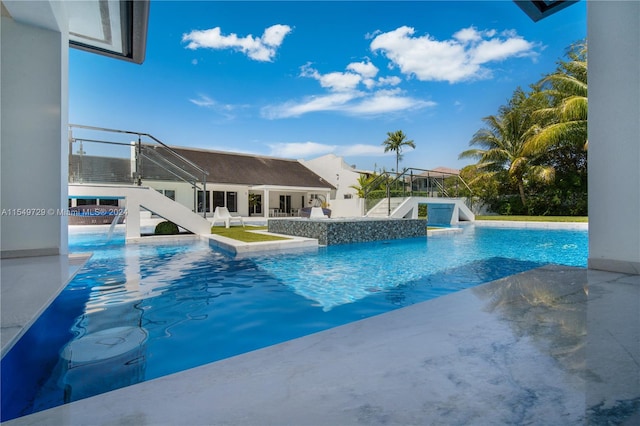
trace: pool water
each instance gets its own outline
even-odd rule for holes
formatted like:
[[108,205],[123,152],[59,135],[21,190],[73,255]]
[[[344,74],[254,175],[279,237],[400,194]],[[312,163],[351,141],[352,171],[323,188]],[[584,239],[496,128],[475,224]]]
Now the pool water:
[[206,242],[198,241],[164,244],[125,245],[123,230],[118,230],[108,239],[105,233],[70,235],[70,251],[94,253],[90,261],[20,340],[2,360],[2,421],[243,353],[406,306],[551,263],[585,267],[587,260],[587,232],[500,229],[465,226],[462,234],[333,246],[287,253],[274,253],[238,258],[212,248]]

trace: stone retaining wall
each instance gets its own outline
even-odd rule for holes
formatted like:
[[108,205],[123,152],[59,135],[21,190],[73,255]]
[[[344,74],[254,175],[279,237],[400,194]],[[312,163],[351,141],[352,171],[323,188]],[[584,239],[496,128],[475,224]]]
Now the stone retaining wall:
[[268,224],[268,231],[274,233],[298,236],[317,239],[320,245],[332,245],[383,240],[407,238],[426,236],[427,219],[380,219],[374,218],[350,219],[324,219],[284,218],[282,219],[269,219]]

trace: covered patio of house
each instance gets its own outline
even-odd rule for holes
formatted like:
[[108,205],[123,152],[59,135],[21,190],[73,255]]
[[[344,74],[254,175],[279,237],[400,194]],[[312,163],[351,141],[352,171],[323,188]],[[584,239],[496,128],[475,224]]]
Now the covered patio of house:
[[323,202],[330,199],[330,194],[331,188],[311,187],[303,187],[276,185],[257,185],[250,187],[249,196],[249,216],[261,216],[266,218],[273,217],[295,217],[299,215],[301,209],[310,205],[317,199]]

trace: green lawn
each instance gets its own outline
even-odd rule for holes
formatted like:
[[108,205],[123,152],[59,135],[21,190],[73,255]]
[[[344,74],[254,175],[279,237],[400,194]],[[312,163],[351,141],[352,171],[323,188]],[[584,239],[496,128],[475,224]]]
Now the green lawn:
[[486,220],[509,221],[523,221],[546,222],[588,222],[588,217],[584,216],[574,216],[576,217],[568,216],[506,216],[498,215],[486,216],[482,216],[476,215],[475,218],[477,220]]
[[289,238],[260,234],[261,233],[248,232],[254,230],[267,230],[267,227],[263,226],[262,227],[250,226],[243,227],[239,226],[233,226],[229,228],[225,228],[224,226],[213,226],[210,233],[245,242],[259,242],[266,241],[287,240]]

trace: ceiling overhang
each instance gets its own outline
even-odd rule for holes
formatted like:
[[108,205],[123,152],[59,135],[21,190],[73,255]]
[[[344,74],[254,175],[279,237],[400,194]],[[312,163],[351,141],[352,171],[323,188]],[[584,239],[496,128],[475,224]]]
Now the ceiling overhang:
[[93,0],[71,1],[47,0],[37,1],[15,0],[2,0],[2,16],[10,17],[17,22],[41,28],[68,34],[69,44],[72,47],[115,58],[140,64],[145,58],[150,0]]
[[150,0],[91,0],[93,1],[67,2],[67,10],[69,26],[69,43],[71,47],[140,64],[145,58]]
[[536,22],[549,16],[579,1],[580,0],[513,0],[534,22]]

